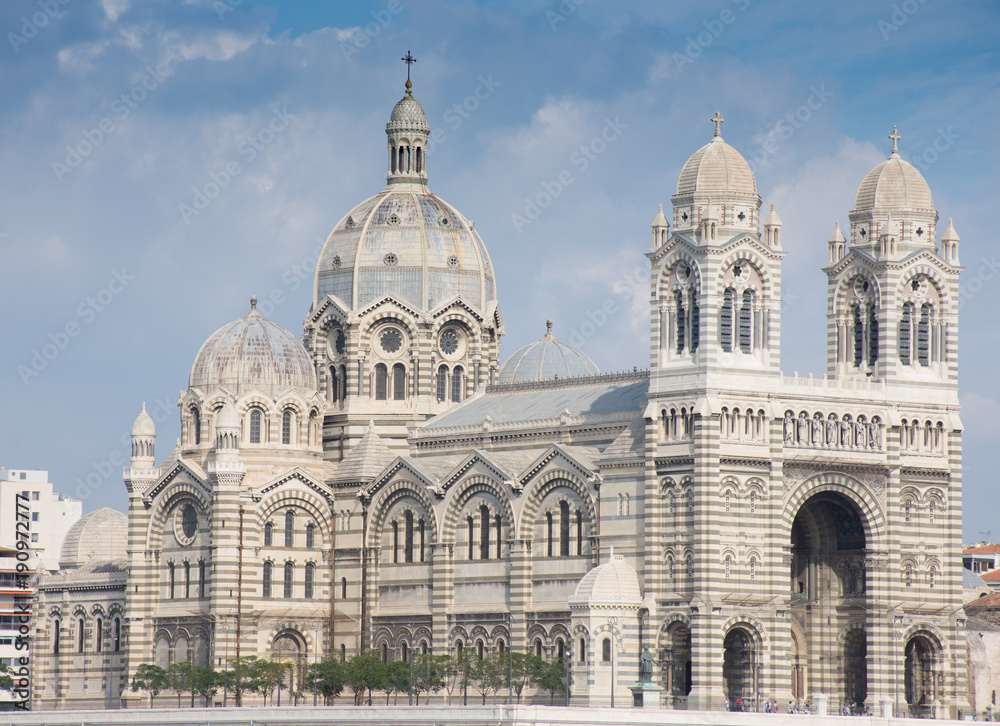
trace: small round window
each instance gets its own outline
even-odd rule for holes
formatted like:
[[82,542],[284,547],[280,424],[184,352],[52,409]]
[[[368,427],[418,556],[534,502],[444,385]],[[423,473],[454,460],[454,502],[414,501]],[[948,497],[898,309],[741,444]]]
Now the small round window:
[[345,348],[345,338],[344,334],[342,330],[338,330],[335,337],[335,349],[338,355],[343,355]]
[[394,328],[389,328],[382,333],[379,339],[382,349],[386,352],[391,354],[399,351],[402,345],[403,341],[401,333]]
[[454,331],[449,330],[443,333],[440,340],[440,347],[443,352],[448,355],[452,355],[457,352],[459,345],[459,339],[457,335]]
[[198,521],[197,512],[193,506],[188,505],[183,511],[182,518],[182,532],[186,538],[193,538],[197,531]]

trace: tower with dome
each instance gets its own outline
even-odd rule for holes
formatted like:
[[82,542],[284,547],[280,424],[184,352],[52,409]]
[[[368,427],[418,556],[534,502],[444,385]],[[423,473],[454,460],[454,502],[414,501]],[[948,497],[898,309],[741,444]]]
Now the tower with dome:
[[[559,341],[551,319],[542,338],[502,359],[498,279],[474,224],[428,190],[427,120],[409,81],[387,124],[387,185],[337,221],[318,260],[311,306],[300,337],[251,310],[212,335],[195,355],[187,389],[180,396],[181,439],[158,460],[155,425],[144,410],[136,420],[124,479],[129,495],[126,560],[114,549],[122,652],[108,677],[127,684],[140,664],[184,662],[221,668],[235,656],[277,658],[289,664],[288,695],[307,690],[306,667],[317,658],[374,652],[389,661],[430,654],[526,652],[564,663],[572,674],[571,704],[630,706],[642,649],[649,647],[664,709],[723,709],[736,702],[793,701],[834,709],[853,703],[887,714],[898,706],[913,715],[953,716],[964,707],[964,640],[960,596],[961,437],[957,383],[958,235],[950,221],[941,234],[929,186],[901,156],[894,130],[890,155],[861,181],[845,230],[837,222],[828,243],[827,371],[816,377],[785,376],[780,366],[782,225],[774,204],[765,209],[748,162],[723,139],[721,114],[713,116],[714,134],[681,168],[667,211],[661,205],[651,227],[649,370],[604,374],[585,353]],[[75,614],[61,593],[39,622],[39,667],[57,684],[40,703],[60,707],[92,703],[85,684],[64,677],[74,657],[54,644],[92,638],[94,613]]]

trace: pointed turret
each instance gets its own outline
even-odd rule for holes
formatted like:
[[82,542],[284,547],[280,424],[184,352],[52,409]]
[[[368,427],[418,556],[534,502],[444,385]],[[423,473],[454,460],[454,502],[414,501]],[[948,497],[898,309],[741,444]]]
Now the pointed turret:
[[663,212],[661,203],[657,214],[652,223],[652,250],[654,251],[665,243],[669,237],[669,224]]
[[947,226],[940,239],[941,247],[941,255],[946,262],[955,266],[959,266],[959,243],[960,239],[953,225],[952,219],[949,218]]
[[134,491],[141,493],[157,478],[158,472],[155,465],[155,425],[152,418],[147,412],[143,402],[142,410],[135,420],[131,432],[131,457],[130,466],[124,469],[124,480],[129,493]]
[[834,230],[831,235],[827,240],[829,249],[829,266],[838,262],[844,257],[846,249],[846,240],[839,225],[839,220],[837,220]]
[[775,210],[774,204],[772,203],[768,214],[764,222],[764,241],[766,245],[773,249],[781,249],[781,244],[780,240],[782,223]]

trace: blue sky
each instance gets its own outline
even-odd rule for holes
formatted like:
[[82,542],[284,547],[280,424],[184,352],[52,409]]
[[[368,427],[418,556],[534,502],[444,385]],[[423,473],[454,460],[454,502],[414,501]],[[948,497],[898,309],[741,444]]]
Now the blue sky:
[[[432,126],[446,133],[429,158],[430,188],[475,221],[492,255],[506,327],[503,356],[544,334],[544,318],[553,317],[556,335],[583,348],[604,371],[648,367],[647,248],[657,204],[668,206],[683,161],[712,136],[711,114],[724,114],[723,136],[753,163],[764,205],[774,203],[784,223],[782,369],[821,376],[825,369],[825,242],[838,218],[845,225],[858,183],[889,151],[888,133],[898,125],[902,156],[921,166],[943,222],[953,216],[965,265],[960,350],[965,456],[965,538],[977,539],[996,522],[998,499],[989,452],[1000,447],[997,377],[1000,272],[994,240],[1000,104],[1000,5],[928,0],[820,3],[725,0],[704,3],[543,0],[514,3],[394,0],[343,3],[234,0],[8,0],[0,4],[0,81],[6,93],[0,109],[0,259],[4,365],[0,367],[0,466],[48,469],[57,489],[76,497],[90,478],[84,509],[127,506],[120,468],[128,453],[127,433],[144,400],[158,422],[158,456],[165,456],[180,431],[175,405],[200,345],[216,328],[245,314],[252,293],[272,319],[297,332],[311,303],[312,265],[321,242],[346,211],[384,186],[384,125],[406,79],[400,56],[412,50],[414,91]],[[573,179],[536,218],[523,222],[527,207],[566,170]],[[588,316],[611,298],[617,310],[593,337],[573,339]],[[614,138],[584,166],[577,152],[612,125]],[[185,211],[214,180],[222,190],[195,214]]]

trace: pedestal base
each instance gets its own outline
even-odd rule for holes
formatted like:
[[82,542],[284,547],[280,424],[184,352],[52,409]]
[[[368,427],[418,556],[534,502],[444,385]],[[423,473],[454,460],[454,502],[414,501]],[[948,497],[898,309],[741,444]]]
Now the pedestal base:
[[633,707],[651,710],[661,710],[661,697],[662,687],[655,683],[651,682],[636,682],[630,689],[633,695]]

